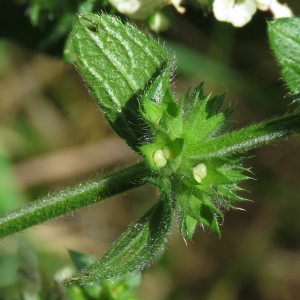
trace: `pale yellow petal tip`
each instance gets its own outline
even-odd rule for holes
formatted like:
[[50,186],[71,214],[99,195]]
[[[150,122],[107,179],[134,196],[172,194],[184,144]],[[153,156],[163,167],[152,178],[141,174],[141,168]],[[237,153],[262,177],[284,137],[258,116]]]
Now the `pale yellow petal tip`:
[[155,151],[153,155],[153,159],[154,165],[158,168],[162,168],[167,165],[167,160],[162,149],[159,149]]
[[201,163],[199,164],[195,167],[193,168],[193,172],[195,180],[200,183],[201,183],[202,179],[204,179],[207,175],[207,168],[205,164]]
[[186,8],[185,8],[181,6],[177,7],[176,6],[176,10],[181,14],[184,14],[186,12]]
[[287,17],[293,17],[293,13],[291,9],[286,5],[288,4],[282,4],[275,0],[273,0],[269,8],[270,10],[273,15],[274,19],[277,19]]
[[255,3],[258,9],[263,11],[267,11],[269,9],[270,5],[273,0],[254,0]]
[[216,0],[213,3],[213,11],[215,16],[217,20],[231,23],[234,27],[241,27],[249,22],[256,11],[256,5],[254,1],[255,0]]
[[186,11],[185,7],[180,6],[180,5],[182,1],[183,0],[171,0],[171,2],[177,11],[178,12],[181,14],[184,14]]
[[165,146],[163,149],[164,157],[165,155],[166,159],[174,159],[174,152],[172,148],[168,146]]

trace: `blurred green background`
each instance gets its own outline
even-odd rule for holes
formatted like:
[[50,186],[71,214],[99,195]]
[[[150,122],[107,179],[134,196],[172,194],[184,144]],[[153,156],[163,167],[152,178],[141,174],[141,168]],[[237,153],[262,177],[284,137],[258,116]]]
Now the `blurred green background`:
[[[48,45],[42,38],[51,31],[46,25],[41,29],[32,27],[26,11],[27,1],[1,0],[0,7],[0,214],[47,194],[79,183],[97,175],[105,174],[141,160],[113,133],[104,117],[91,98],[80,75],[72,64],[65,64],[62,59],[63,46],[66,36],[55,39]],[[252,158],[245,162],[246,167],[251,167],[255,179],[243,183],[242,187],[251,192],[243,192],[244,196],[253,201],[239,204],[245,211],[226,211],[221,240],[215,233],[199,228],[194,237],[194,243],[185,243],[180,236],[178,228],[174,226],[165,250],[146,272],[138,294],[143,300],[178,299],[233,300],[237,299],[276,300],[300,299],[300,142],[298,136],[287,140],[251,151]],[[231,118],[237,121],[235,129],[282,114],[295,107],[280,76],[280,71],[268,45],[266,20],[272,16],[267,13],[257,12],[250,24],[238,29],[229,24],[217,22],[213,16],[191,6],[187,6],[187,12],[183,16],[171,10],[175,25],[158,37],[171,54],[175,53],[177,67],[173,81],[173,91],[184,95],[190,86],[194,87],[203,80],[207,80],[205,91],[214,95],[228,90],[226,104],[237,108]],[[70,263],[67,248],[97,256],[103,255],[111,243],[152,205],[157,199],[158,191],[150,186],[139,189],[28,230],[0,241],[0,287],[14,280],[15,272],[16,241],[20,236],[26,237],[38,254],[41,274],[45,282],[59,269]],[[297,16],[300,12],[300,3],[296,0],[287,2]],[[144,24],[138,23],[139,27],[146,31]]]

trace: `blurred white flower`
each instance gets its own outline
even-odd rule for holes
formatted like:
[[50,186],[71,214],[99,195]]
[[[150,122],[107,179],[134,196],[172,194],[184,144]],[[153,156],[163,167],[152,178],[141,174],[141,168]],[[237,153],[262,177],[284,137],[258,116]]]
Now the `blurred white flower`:
[[109,0],[110,4],[114,7],[121,13],[126,15],[134,19],[140,20],[144,20],[151,16],[155,11],[161,8],[167,4],[164,0]]
[[186,9],[184,7],[180,6],[180,5],[182,1],[183,0],[170,0],[171,2],[178,12],[182,14],[185,13]]
[[185,12],[185,8],[181,6],[182,0],[109,0],[110,4],[114,7],[121,13],[126,15],[132,18],[132,19],[143,20],[147,19],[160,9],[169,4],[173,5],[179,13],[183,14]]
[[236,27],[241,27],[249,22],[256,11],[256,5],[254,0],[215,0],[213,3],[213,11],[215,16],[217,20],[232,23]]
[[256,5],[259,10],[265,11],[269,9],[270,5],[273,0],[254,0],[254,1]]
[[286,17],[292,17],[293,15],[292,11],[291,10],[287,5],[288,4],[282,4],[280,3],[276,0],[271,0],[271,3],[269,8],[275,19]]
[[275,0],[215,0],[213,3],[213,11],[215,16],[219,21],[223,21],[231,23],[236,27],[241,27],[248,23],[251,19],[257,9],[264,11],[269,10],[273,15],[274,19],[285,17],[292,17],[293,15],[292,11],[286,4],[282,4]]
[[287,5],[288,4],[282,4],[280,3],[276,0],[254,0],[256,4],[258,9],[263,11],[270,10],[270,11],[273,15],[275,19],[285,17],[292,17],[293,15],[292,11],[291,10]]

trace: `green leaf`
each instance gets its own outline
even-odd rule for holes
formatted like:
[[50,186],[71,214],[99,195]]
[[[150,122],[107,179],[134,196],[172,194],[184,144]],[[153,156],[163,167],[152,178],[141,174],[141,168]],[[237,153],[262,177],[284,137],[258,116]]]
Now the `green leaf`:
[[128,23],[123,24],[118,18],[101,13],[101,15],[89,14],[78,16],[72,32],[72,38],[73,50],[76,56],[76,63],[80,72],[88,84],[93,97],[104,112],[112,127],[121,138],[125,139],[128,145],[138,152],[138,148],[149,141],[151,131],[148,125],[139,112],[139,102],[143,96],[157,104],[161,102],[169,86],[169,71],[170,57],[165,49],[152,39],[148,38],[132,25]]
[[292,94],[299,96],[300,90],[300,18],[282,18],[272,21],[268,21],[268,29],[270,44],[276,58],[280,65],[282,69],[282,74]]
[[198,221],[192,217],[188,215],[186,215],[185,218],[185,230],[190,241],[192,241],[192,238],[196,228]]
[[165,241],[167,233],[169,232],[172,218],[172,208],[170,199],[164,194],[162,194],[161,198],[155,206],[147,212],[144,216],[131,226],[129,230],[122,235],[119,239],[102,258],[65,281],[66,284],[76,283],[83,284],[90,282],[100,281],[106,279],[116,276],[119,276],[143,267],[147,263],[150,258],[154,256],[163,245]]
[[[127,299],[130,295],[130,299],[138,299],[132,294],[138,287],[141,283],[141,273],[135,273],[128,276],[124,276],[120,279],[112,281],[109,280],[101,282],[101,285],[95,283],[92,285],[87,285],[79,287],[74,285],[68,287],[68,295],[80,294],[83,299]],[[69,249],[69,254],[78,271],[89,266],[94,262],[95,258],[89,255],[81,253]],[[77,299],[76,297],[73,299]]]

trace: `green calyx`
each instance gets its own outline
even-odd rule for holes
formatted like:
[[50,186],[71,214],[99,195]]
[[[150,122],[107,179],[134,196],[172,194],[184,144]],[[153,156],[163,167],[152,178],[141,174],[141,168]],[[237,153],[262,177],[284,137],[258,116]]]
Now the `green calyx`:
[[[234,193],[238,189],[235,185],[241,181],[250,178],[240,173],[247,170],[239,165],[246,158],[235,155],[228,155],[224,157],[211,157],[211,153],[205,153],[197,157],[191,155],[195,147],[201,148],[201,143],[211,141],[220,136],[227,134],[232,122],[227,120],[233,111],[229,109],[219,112],[225,98],[224,94],[209,100],[209,96],[203,96],[203,82],[192,93],[181,99],[178,106],[169,89],[159,105],[144,98],[140,111],[155,135],[155,142],[140,147],[140,151],[144,154],[150,168],[154,170],[158,177],[168,179],[172,187],[172,193],[175,197],[175,201],[181,217],[181,234],[187,233],[188,239],[192,239],[197,223],[208,226],[220,234],[219,225],[217,218],[218,214],[223,219],[221,208],[234,208],[231,202],[245,200]],[[226,147],[226,142],[220,148]]]

